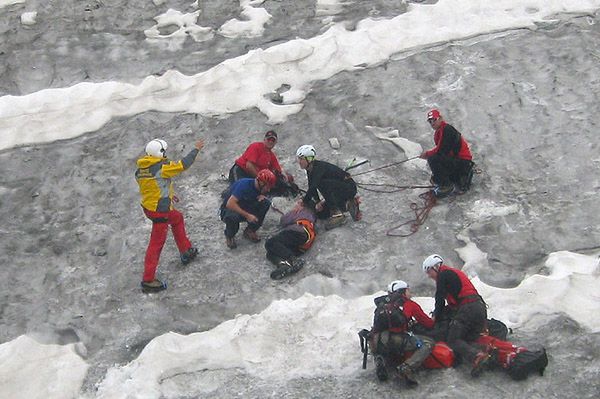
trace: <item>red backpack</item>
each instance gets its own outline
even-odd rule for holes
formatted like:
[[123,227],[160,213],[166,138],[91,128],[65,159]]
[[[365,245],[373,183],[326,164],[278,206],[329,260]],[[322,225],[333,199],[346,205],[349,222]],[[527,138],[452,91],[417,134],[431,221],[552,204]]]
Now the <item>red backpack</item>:
[[431,354],[425,359],[423,363],[423,367],[430,369],[445,368],[449,368],[453,366],[455,358],[453,350],[444,342],[440,341],[435,344],[432,350]]

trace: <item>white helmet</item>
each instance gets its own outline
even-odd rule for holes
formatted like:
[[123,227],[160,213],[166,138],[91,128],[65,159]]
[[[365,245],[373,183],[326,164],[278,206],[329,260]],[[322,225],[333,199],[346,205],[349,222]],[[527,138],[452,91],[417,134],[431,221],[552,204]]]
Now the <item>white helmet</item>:
[[161,139],[153,139],[152,141],[148,142],[145,148],[145,151],[147,155],[163,158],[166,158],[167,142]]
[[296,152],[296,156],[300,158],[312,158],[316,157],[316,151],[312,145],[303,145],[298,148]]
[[391,282],[388,286],[388,292],[394,292],[402,290],[409,288],[408,284],[404,281],[400,280],[396,280]]
[[432,254],[425,259],[422,266],[424,272],[426,272],[431,269],[437,266],[442,264],[444,262],[443,258],[439,255],[435,254]]

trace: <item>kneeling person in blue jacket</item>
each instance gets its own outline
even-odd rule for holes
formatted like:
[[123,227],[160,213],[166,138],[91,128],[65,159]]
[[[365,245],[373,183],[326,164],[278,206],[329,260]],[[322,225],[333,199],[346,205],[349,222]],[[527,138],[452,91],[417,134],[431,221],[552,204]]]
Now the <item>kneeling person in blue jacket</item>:
[[271,204],[269,200],[265,196],[275,184],[276,178],[274,174],[269,170],[263,169],[257,174],[256,178],[244,178],[237,181],[228,189],[223,197],[223,201],[220,210],[220,217],[226,226],[224,231],[226,239],[226,246],[231,249],[238,247],[234,238],[239,230],[239,226],[242,221],[247,221],[248,224],[243,233],[244,237],[252,242],[256,243],[260,241],[257,231],[261,226]]

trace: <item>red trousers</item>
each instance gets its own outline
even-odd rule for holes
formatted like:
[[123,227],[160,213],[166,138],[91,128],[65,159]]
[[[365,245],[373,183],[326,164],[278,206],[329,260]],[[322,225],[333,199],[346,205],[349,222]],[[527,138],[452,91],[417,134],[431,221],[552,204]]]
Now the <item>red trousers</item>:
[[168,229],[170,224],[175,241],[180,253],[184,253],[192,246],[186,234],[184,219],[182,213],[176,210],[172,210],[168,212],[156,212],[148,210],[144,208],[144,213],[149,219],[153,221],[152,230],[148,247],[145,256],[143,281],[149,282],[155,280],[155,273],[158,266],[160,255],[167,237]]

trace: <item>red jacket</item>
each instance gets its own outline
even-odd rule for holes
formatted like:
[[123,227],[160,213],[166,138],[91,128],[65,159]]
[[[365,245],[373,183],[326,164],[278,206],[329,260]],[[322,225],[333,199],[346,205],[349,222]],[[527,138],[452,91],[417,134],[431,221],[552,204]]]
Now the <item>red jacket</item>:
[[440,307],[443,307],[444,298],[450,307],[456,307],[462,304],[475,301],[479,294],[465,273],[458,269],[452,268],[445,265],[441,265],[437,276],[436,285],[436,309],[435,311],[436,317],[441,310]]
[[272,171],[281,173],[281,167],[275,154],[265,146],[264,142],[256,142],[249,145],[245,152],[235,162],[238,166],[246,172],[249,172],[246,168],[246,163],[249,161],[255,165],[259,171],[263,169],[268,169]]
[[418,323],[425,327],[429,329],[433,328],[434,322],[423,310],[420,305],[413,301],[409,299],[404,303],[404,312],[408,319],[414,318]]
[[[437,153],[448,156],[466,160],[472,160],[472,155],[470,151],[469,146],[465,139],[462,136],[453,126],[448,124],[444,121],[442,121],[440,127],[434,132],[434,139],[435,147],[425,152],[425,158],[428,158]],[[460,139],[460,149],[456,155],[455,147]]]

